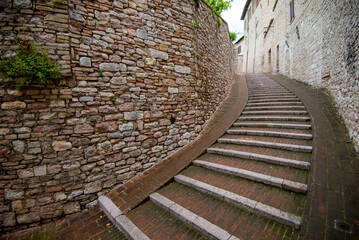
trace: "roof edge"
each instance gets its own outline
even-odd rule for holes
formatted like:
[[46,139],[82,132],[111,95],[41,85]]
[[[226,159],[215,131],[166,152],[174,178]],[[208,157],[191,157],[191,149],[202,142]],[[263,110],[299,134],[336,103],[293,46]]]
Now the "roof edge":
[[248,9],[249,3],[250,5],[251,0],[247,0],[242,13],[241,20],[244,20],[246,13]]

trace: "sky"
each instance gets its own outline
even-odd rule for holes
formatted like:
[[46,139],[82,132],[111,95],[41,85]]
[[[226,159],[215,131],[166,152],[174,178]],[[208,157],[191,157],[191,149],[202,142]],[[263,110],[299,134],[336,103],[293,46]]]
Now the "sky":
[[246,0],[235,0],[231,3],[231,7],[229,10],[223,11],[221,15],[226,22],[228,23],[229,27],[229,31],[237,33],[237,40],[242,34],[243,36],[244,28],[244,21],[240,20],[244,6],[246,2]]

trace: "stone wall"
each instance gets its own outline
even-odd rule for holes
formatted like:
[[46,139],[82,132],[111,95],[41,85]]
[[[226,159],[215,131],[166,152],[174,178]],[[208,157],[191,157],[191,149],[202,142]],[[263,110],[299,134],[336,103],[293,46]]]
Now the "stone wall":
[[[256,8],[255,13],[258,21],[262,23],[263,29],[256,41],[251,33],[251,25],[246,37],[257,42],[257,47],[263,60],[261,65],[253,65],[251,61],[254,42],[248,45],[249,56],[244,59],[249,59],[247,63],[247,72],[261,72],[278,71],[282,74],[302,81],[319,88],[325,88],[332,97],[346,125],[357,150],[359,152],[359,104],[358,63],[359,46],[358,42],[359,28],[359,7],[356,1],[351,0],[347,1],[303,0],[294,1],[294,18],[291,23],[290,19],[289,0],[279,1],[274,9],[274,2],[261,1],[261,7]],[[273,19],[272,26],[268,28],[271,19]],[[257,17],[260,11],[262,18]],[[251,22],[256,20],[252,17]]]
[[[21,90],[0,89],[1,108],[0,119],[0,160],[1,164],[0,187],[0,217],[1,233],[46,223],[80,211],[97,204],[97,198],[111,189],[114,185],[124,183],[152,166],[194,139],[227,94],[232,80],[232,44],[229,38],[227,23],[217,20],[218,16],[203,0],[196,7],[194,1],[164,0],[114,0],[50,1],[8,0],[0,3],[0,51],[2,57],[12,55],[16,47],[11,41],[16,36],[29,39],[41,48],[48,48],[50,57],[56,60],[62,68],[63,77],[59,88],[51,86],[35,86]],[[200,23],[195,28],[194,22]]]

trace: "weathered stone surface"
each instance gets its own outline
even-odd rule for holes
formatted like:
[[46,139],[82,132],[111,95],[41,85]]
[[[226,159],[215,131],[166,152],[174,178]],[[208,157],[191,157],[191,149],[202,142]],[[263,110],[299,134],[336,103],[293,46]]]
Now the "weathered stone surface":
[[85,184],[84,193],[84,194],[88,194],[97,192],[101,191],[102,187],[101,186],[101,182],[97,181],[98,182],[94,182],[87,184]]
[[52,146],[53,150],[58,151],[64,151],[72,148],[72,146],[71,142],[61,141],[54,141],[52,144]]
[[46,107],[49,105],[45,102],[37,102],[33,103],[30,103],[27,105],[27,109],[31,110],[42,109],[48,108]]
[[191,72],[191,68],[186,66],[175,65],[175,71],[179,73],[186,74],[190,74]]
[[73,147],[85,146],[89,144],[90,144],[91,141],[87,138],[82,138],[80,139],[79,139],[72,143]]
[[80,66],[89,67],[93,66],[92,65],[92,61],[91,58],[87,57],[81,57],[80,60]]
[[[0,163],[6,177],[5,181],[14,193],[4,192],[4,207],[29,226],[36,226],[39,219],[27,214],[36,213],[46,223],[80,210],[78,206],[89,207],[96,203],[97,194],[103,194],[110,188],[134,177],[175,151],[179,148],[178,141],[190,140],[197,136],[199,127],[203,125],[225,96],[232,76],[229,70],[231,46],[228,37],[228,28],[224,22],[220,29],[213,19],[209,22],[203,18],[211,11],[206,4],[198,8],[201,27],[193,31],[191,5],[184,2],[182,6],[164,1],[153,2],[145,0],[105,2],[100,0],[90,10],[88,5],[81,0],[72,2],[69,6],[63,5],[53,8],[49,4],[32,1],[32,9],[6,9],[4,28],[0,32],[0,42],[4,42],[1,53],[10,56],[15,48],[11,40],[15,37],[13,31],[17,30],[39,46],[48,48],[50,57],[59,63],[63,76],[60,81],[60,87],[35,85],[25,90],[0,89],[1,106],[0,151],[4,160]],[[199,62],[195,58],[192,52],[200,52],[203,57]],[[8,228],[12,230],[18,227],[18,223]],[[185,131],[192,134],[190,138],[186,138]],[[210,55],[212,61],[205,62]]]
[[112,132],[116,131],[118,127],[116,123],[114,122],[103,122],[105,123],[96,124],[95,128],[96,130],[96,132],[103,133],[108,132]]
[[112,72],[116,72],[120,70],[120,67],[118,63],[101,63],[99,66],[100,70]]
[[26,103],[24,102],[18,101],[14,101],[16,102],[6,102],[2,103],[2,109],[8,110],[15,109],[25,109],[26,107]]
[[115,85],[123,85],[127,83],[127,81],[125,77],[113,77],[110,82]]
[[136,32],[137,37],[144,39],[147,39],[148,38],[148,34],[146,30],[142,29],[137,29]]
[[49,204],[51,205],[42,206],[40,209],[40,215],[42,219],[48,219],[57,217],[61,215],[62,215],[63,209],[62,211],[63,207],[59,204],[61,203],[59,203]]
[[168,59],[168,53],[154,49],[151,48],[150,51],[151,56],[154,58],[158,58],[166,60]]
[[18,170],[17,172],[18,176],[20,179],[25,178],[33,177],[34,176],[34,172],[32,168],[28,168],[30,169],[26,169]]
[[25,214],[17,216],[17,222],[21,224],[24,224],[36,222],[40,220],[40,218],[39,214],[35,213],[28,213],[26,214]]
[[178,93],[178,88],[170,87],[168,87],[168,92],[171,93]]
[[81,210],[81,206],[80,206],[79,202],[71,202],[67,204],[64,207],[64,213],[67,214],[72,214],[80,211]]
[[157,144],[157,140],[155,139],[146,139],[141,145],[142,148],[147,149],[152,147],[156,145]]
[[86,133],[91,133],[95,130],[94,129],[91,125],[87,124],[82,124],[84,125],[77,125],[74,129],[74,133],[81,133],[79,134]]
[[15,213],[11,212],[7,212],[9,213],[5,213],[0,215],[0,219],[3,219],[2,224],[3,227],[10,227],[15,226],[16,222]]
[[65,102],[62,100],[52,100],[49,105],[50,108],[58,108],[65,107]]
[[32,7],[32,3],[31,0],[14,0],[13,2],[14,6],[17,6],[21,8],[30,8]]
[[24,191],[20,189],[5,189],[5,199],[12,200],[20,199],[21,198],[24,196]]
[[131,112],[125,112],[124,115],[124,119],[127,120],[138,120],[143,119],[143,112],[141,111],[133,111]]

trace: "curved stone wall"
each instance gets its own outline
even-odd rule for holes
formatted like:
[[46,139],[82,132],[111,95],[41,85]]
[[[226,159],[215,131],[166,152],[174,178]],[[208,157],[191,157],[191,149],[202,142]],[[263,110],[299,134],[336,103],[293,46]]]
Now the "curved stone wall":
[[225,97],[232,81],[231,62],[232,44],[229,38],[227,23],[218,21],[218,17],[203,0],[196,7],[194,1],[146,0],[87,0],[75,1],[33,2],[29,0],[13,1],[7,0],[0,3],[0,46],[1,56],[7,56],[15,52],[11,41],[16,35],[37,43],[40,48],[48,48],[50,56],[59,62],[64,77],[59,88],[53,87],[36,86],[22,90],[0,89],[1,108],[0,119],[0,162],[1,166],[0,187],[0,223],[2,233],[46,223],[80,211],[96,204],[98,196],[104,194],[115,185],[127,181],[160,161],[195,138],[211,115]]

